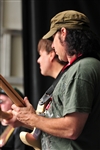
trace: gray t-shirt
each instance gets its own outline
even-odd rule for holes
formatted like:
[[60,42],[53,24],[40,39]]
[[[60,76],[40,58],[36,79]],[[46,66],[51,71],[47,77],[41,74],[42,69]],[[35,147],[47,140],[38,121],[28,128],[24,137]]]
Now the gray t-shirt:
[[89,117],[80,136],[75,140],[71,140],[66,138],[59,138],[48,134],[43,132],[41,138],[42,150],[100,150],[100,99],[100,61],[96,60],[95,58],[91,58],[87,57],[82,59],[75,63],[65,72],[56,86],[53,93],[53,100],[52,100],[49,108],[45,112],[46,117],[53,118],[59,118],[71,113],[76,112],[80,112],[80,113],[84,112],[89,113]]

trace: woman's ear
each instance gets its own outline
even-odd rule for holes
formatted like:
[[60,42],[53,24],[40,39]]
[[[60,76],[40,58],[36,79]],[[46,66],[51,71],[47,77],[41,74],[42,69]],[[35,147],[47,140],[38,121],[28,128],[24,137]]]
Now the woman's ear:
[[52,51],[49,53],[50,57],[50,58],[51,63],[54,59],[56,54],[55,51]]

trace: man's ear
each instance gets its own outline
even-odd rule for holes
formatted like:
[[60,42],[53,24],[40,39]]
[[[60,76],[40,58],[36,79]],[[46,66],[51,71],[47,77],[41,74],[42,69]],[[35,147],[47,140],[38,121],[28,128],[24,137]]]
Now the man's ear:
[[61,30],[61,37],[63,40],[64,42],[67,35],[67,31],[65,27],[62,27]]

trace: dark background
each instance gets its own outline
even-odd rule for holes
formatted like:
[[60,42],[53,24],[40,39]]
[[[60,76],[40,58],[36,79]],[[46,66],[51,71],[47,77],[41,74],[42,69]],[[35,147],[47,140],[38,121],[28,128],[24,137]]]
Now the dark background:
[[50,25],[50,21],[53,16],[62,11],[67,10],[76,10],[86,14],[90,21],[91,25],[91,29],[99,36],[100,36],[100,1],[98,0],[90,0],[92,1],[86,0],[22,0],[22,4],[23,32],[23,60],[24,66],[23,70],[24,74],[24,88],[25,94],[36,109],[37,104],[39,100],[44,93],[51,84],[53,80],[51,77],[45,77],[40,74],[40,71],[39,66],[37,63],[38,54],[37,50],[37,46],[38,42],[46,32],[48,32]]

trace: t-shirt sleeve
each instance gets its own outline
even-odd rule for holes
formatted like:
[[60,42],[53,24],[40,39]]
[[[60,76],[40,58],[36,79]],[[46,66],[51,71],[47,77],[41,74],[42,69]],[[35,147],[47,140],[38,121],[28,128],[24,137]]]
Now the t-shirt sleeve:
[[65,116],[67,114],[75,112],[83,112],[90,113],[91,111],[91,110],[93,99],[94,88],[93,88],[92,84],[91,84],[88,82],[84,80],[75,78],[76,79],[71,80],[67,85],[66,83],[67,88],[66,86],[66,91],[65,89],[62,96],[63,102],[62,101],[63,105],[63,116]]

